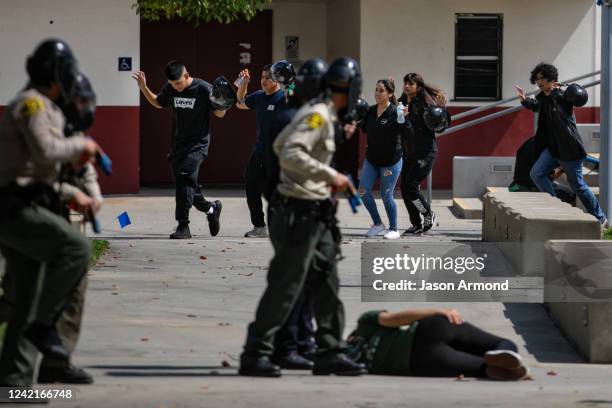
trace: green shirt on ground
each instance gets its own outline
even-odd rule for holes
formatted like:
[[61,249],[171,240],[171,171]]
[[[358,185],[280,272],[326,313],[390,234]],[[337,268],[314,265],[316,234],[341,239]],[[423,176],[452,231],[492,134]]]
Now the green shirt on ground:
[[369,373],[374,374],[397,375],[410,375],[410,360],[413,338],[418,322],[402,327],[395,328],[383,327],[378,322],[378,316],[383,311],[368,311],[360,316],[357,327],[349,339],[350,356],[365,364],[368,368]]

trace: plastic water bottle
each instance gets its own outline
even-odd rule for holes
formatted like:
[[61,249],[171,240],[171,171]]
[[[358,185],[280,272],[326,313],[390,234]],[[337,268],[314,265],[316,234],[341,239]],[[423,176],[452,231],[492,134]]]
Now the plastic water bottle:
[[398,106],[397,107],[397,123],[402,124],[405,122],[405,118],[403,110],[404,107],[402,102],[399,102]]

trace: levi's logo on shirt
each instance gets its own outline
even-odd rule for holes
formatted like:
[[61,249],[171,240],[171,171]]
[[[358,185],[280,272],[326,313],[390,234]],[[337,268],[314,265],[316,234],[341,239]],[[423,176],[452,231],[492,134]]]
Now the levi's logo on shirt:
[[193,109],[195,104],[195,98],[186,98],[174,97],[174,107],[177,108],[189,109]]
[[274,111],[275,109],[275,105],[271,104],[269,106],[268,104],[267,110],[270,111]]

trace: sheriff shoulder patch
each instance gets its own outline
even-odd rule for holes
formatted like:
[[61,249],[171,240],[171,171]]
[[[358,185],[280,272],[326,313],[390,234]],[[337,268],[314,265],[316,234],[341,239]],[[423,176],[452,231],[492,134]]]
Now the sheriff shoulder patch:
[[317,112],[310,114],[305,120],[307,125],[309,129],[313,130],[321,128],[324,124],[324,120],[322,116],[318,113]]
[[43,101],[41,99],[34,97],[29,97],[23,101],[23,105],[21,111],[23,117],[30,117],[39,112],[43,112],[45,109]]

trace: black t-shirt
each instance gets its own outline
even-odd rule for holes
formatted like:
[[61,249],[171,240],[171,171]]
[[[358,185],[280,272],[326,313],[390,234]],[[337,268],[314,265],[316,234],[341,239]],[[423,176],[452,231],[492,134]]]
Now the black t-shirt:
[[424,122],[423,114],[427,105],[422,97],[416,96],[408,103],[406,95],[402,95],[398,100],[409,107],[409,113],[407,118],[410,123],[410,131],[404,133],[404,157],[408,159],[421,159],[435,157],[438,151],[434,132],[427,128]]
[[377,105],[370,106],[361,128],[367,135],[367,144],[366,159],[373,165],[379,167],[389,167],[394,165],[402,158],[402,133],[405,131],[408,121],[403,124],[397,123],[397,107],[391,102],[386,110],[377,118]]
[[181,92],[177,92],[169,83],[165,83],[157,97],[158,103],[163,107],[170,107],[173,112],[173,132],[171,148],[171,154],[175,156],[201,150],[203,154],[207,155],[210,142],[210,114],[213,109],[209,99],[212,86],[207,82],[198,78],[193,78],[192,84]]
[[280,89],[278,91],[268,96],[263,90],[259,90],[248,95],[245,100],[245,105],[256,112],[257,134],[254,150],[259,153],[263,153],[264,149],[265,149],[264,144],[277,113],[276,111],[285,104],[286,97],[284,90]]

